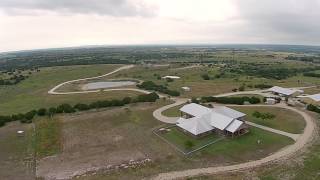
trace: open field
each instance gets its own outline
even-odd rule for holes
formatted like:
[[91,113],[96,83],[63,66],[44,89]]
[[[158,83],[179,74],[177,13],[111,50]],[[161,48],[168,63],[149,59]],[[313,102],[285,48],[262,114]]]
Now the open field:
[[[244,84],[246,85],[245,90],[253,90],[253,88],[246,87],[250,85],[262,84],[277,85],[285,87],[295,87],[308,86],[319,83],[319,79],[311,77],[307,77],[300,75],[294,76],[286,79],[280,80],[271,79],[227,73],[223,77],[217,78],[214,77],[219,74],[220,66],[211,66],[213,67],[204,66],[194,67],[192,70],[188,69],[170,69],[166,67],[147,67],[137,66],[125,72],[120,72],[112,75],[107,78],[128,78],[139,79],[145,81],[153,81],[158,84],[166,85],[171,89],[179,91],[182,93],[181,97],[189,97],[187,98],[222,94],[220,93],[232,92],[232,90],[239,87]],[[167,75],[172,75],[181,77],[181,79],[177,79],[172,82],[168,82],[163,79],[159,79],[159,78]],[[185,86],[190,87],[192,91],[188,92],[183,92],[180,88]],[[206,73],[213,79],[207,80],[203,80],[201,76]],[[292,66],[289,62],[287,66]]]
[[[0,170],[0,179],[7,180],[5,179],[16,180],[34,180],[34,175],[33,146],[33,142],[32,137],[33,133],[32,124],[21,124],[17,122],[7,124],[5,127],[0,128],[0,163],[1,161]],[[26,132],[24,136],[18,136],[17,133],[18,130],[22,130]]]
[[307,94],[311,94],[309,95],[315,94],[319,94],[320,92],[320,87],[313,87],[315,88],[310,88],[304,89],[304,93]]
[[41,159],[40,158],[49,156],[54,155],[61,151],[62,146],[61,141],[61,123],[59,119],[55,118],[51,119],[45,118],[38,118],[35,122],[36,133],[35,134],[35,147],[37,159]]
[[[137,160],[149,157],[153,162],[137,169],[129,169],[116,171],[106,174],[104,173],[84,179],[94,179],[98,177],[112,179],[126,179],[124,178],[138,179],[151,176],[169,170],[180,170],[190,168],[212,166],[224,164],[231,164],[260,158],[294,142],[289,138],[251,127],[249,133],[238,138],[223,140],[209,147],[190,156],[186,157],[177,152],[169,145],[164,142],[158,137],[152,133],[152,130],[163,124],[152,118],[152,112],[156,109],[168,103],[162,100],[156,103],[142,103],[121,108],[112,108],[104,110],[84,112],[69,115],[57,116],[62,122],[62,138],[61,138],[63,146],[62,152],[55,156],[43,159],[39,162],[38,175],[48,177],[65,177],[70,176],[70,172],[82,172],[92,168],[96,168],[125,163],[131,160]],[[256,142],[260,139],[260,144]]]
[[[298,134],[302,133],[305,126],[305,122],[302,116],[294,112],[282,108],[274,107],[244,107],[238,106],[234,107],[230,107],[233,108],[246,114],[247,114],[246,120],[249,121],[265,126],[280,130],[291,133]],[[251,114],[256,111],[263,113],[270,113],[276,116],[274,119],[268,119],[264,120],[257,118],[256,118]]]
[[33,109],[44,107],[49,107],[58,105],[64,103],[68,103],[73,104],[81,102],[85,103],[99,100],[104,99],[118,98],[122,98],[126,96],[134,96],[138,94],[137,92],[120,91],[116,92],[99,93],[74,95],[62,96],[56,95],[58,96],[48,95],[47,91],[61,82],[68,80],[99,75],[109,72],[114,69],[121,66],[119,65],[91,65],[89,66],[71,66],[61,67],[41,68],[41,71],[37,73],[32,75],[26,80],[22,82],[17,85],[11,86],[0,87],[0,115],[5,115],[15,113],[24,113]]

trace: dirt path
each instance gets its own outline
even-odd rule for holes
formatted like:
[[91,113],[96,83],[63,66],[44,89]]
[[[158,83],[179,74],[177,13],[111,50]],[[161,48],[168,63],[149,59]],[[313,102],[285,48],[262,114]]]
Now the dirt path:
[[127,66],[123,66],[113,71],[103,75],[94,77],[78,79],[64,82],[56,86],[50,90],[49,89],[48,94],[57,95],[64,95],[73,94],[90,93],[98,92],[101,90],[85,91],[67,92],[56,92],[56,90],[65,85],[71,83],[80,81],[89,80],[105,77],[120,71],[132,68],[135,65],[125,65]]
[[[313,121],[312,117],[305,112],[288,106],[284,104],[279,104],[271,106],[274,107],[285,108],[293,111],[298,113],[303,117],[306,122],[306,125],[303,134],[297,136],[293,136],[296,140],[295,144],[286,147],[266,157],[259,160],[233,165],[227,166],[223,166],[203,168],[185,170],[181,171],[175,171],[166,173],[162,173],[153,178],[157,180],[170,179],[174,179],[190,177],[202,175],[205,175],[225,172],[238,171],[252,168],[266,164],[286,159],[295,154],[299,151],[303,149],[306,144],[312,139],[315,129],[315,125]],[[258,106],[269,106],[267,105],[255,105]],[[169,106],[166,106],[166,108],[161,108],[165,109]],[[278,131],[274,132],[277,133]]]
[[169,117],[162,115],[162,112],[173,107],[178,106],[187,102],[188,100],[189,99],[176,98],[172,98],[170,99],[175,101],[175,103],[167,105],[168,106],[164,106],[158,109],[153,112],[153,115],[156,119],[165,123],[174,124],[177,122],[178,118],[179,117]]

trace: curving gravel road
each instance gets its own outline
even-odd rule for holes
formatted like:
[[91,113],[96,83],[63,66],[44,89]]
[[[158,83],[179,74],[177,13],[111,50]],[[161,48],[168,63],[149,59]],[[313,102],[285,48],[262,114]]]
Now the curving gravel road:
[[93,93],[101,91],[99,90],[85,91],[67,92],[56,92],[56,90],[64,85],[71,83],[80,81],[89,80],[105,77],[120,71],[132,68],[135,65],[125,65],[127,66],[123,66],[113,71],[103,75],[94,77],[78,79],[64,82],[56,86],[50,90],[49,89],[48,94],[55,95],[63,95],[76,94]]

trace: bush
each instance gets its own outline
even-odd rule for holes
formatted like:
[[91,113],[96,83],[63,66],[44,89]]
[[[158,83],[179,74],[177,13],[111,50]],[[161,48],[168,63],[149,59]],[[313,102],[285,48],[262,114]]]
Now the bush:
[[261,84],[257,84],[253,86],[256,88],[261,89],[267,89],[273,87],[272,85]]
[[208,74],[204,74],[200,76],[203,78],[201,79],[206,80],[210,80],[210,78]]
[[42,116],[46,115],[47,111],[47,109],[43,108],[42,108],[38,110],[37,113],[38,116]]
[[32,120],[37,113],[37,111],[35,110],[34,110],[27,112],[25,115],[25,119],[30,120],[28,121]]
[[89,105],[85,104],[84,104],[79,103],[75,105],[74,108],[75,109],[80,110],[78,111],[82,111],[89,110],[90,109]]
[[158,98],[159,100],[159,97],[157,93],[153,92],[154,93],[147,94],[143,94],[138,96],[136,102],[155,102]]
[[320,108],[317,107],[317,106],[310,104],[307,106],[307,110],[315,112],[320,113]]
[[49,107],[48,114],[48,115],[52,116],[57,112],[57,108],[53,107],[51,107],[50,109]]

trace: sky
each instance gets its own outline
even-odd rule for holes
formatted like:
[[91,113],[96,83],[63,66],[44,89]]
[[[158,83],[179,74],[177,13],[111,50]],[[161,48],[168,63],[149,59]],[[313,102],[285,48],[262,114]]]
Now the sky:
[[320,45],[320,0],[0,0],[0,52],[19,50],[94,45],[176,44],[293,44]]

